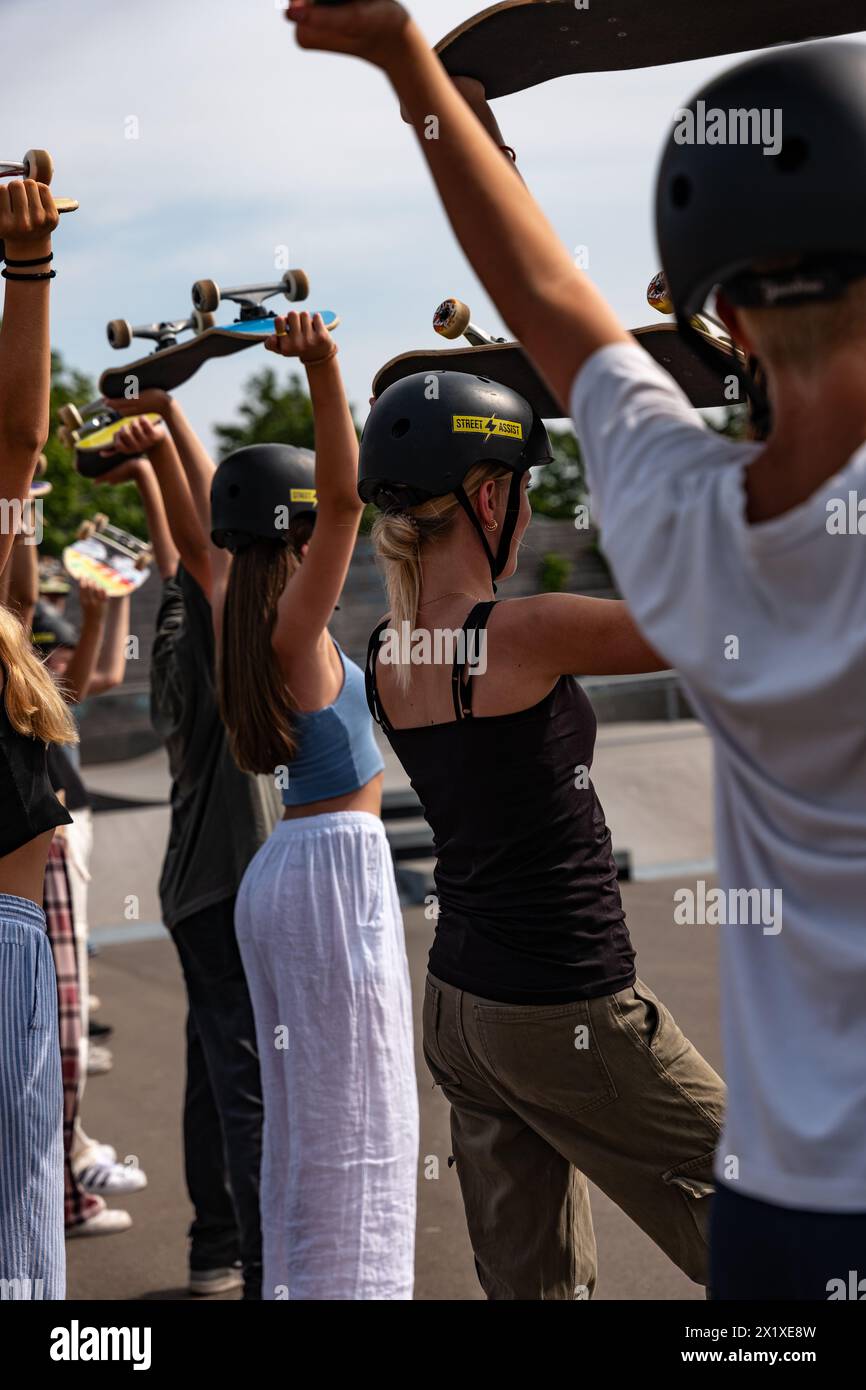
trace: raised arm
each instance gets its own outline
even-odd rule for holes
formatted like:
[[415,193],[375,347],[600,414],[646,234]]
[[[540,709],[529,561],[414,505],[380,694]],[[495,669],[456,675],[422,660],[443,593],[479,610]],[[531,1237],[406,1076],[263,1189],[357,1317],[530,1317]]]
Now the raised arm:
[[27,531],[23,529],[16,537],[11,557],[4,574],[8,579],[5,602],[17,613],[28,634],[32,627],[35,611],[39,596],[39,558],[37,545],[27,540]]
[[319,315],[293,313],[276,321],[276,335],[265,345],[278,355],[297,357],[306,368],[315,424],[317,509],[315,526],[303,563],[288,582],[280,600],[273,640],[274,649],[284,663],[313,648],[328,624],[345,582],[363,509],[357,490],[358,464],[358,440],[337,360],[337,348]]
[[[164,570],[157,552],[157,563],[163,577],[177,569],[178,554],[183,566],[210,599],[211,583],[210,537],[210,479],[213,475],[214,466],[178,404],[165,391],[144,391],[135,402],[108,401],[120,414],[139,414],[117,436],[117,446],[129,453],[138,452],[149,458],[161,497],[161,516],[167,520],[175,547],[174,570]],[[145,418],[146,414],[159,414],[168,428],[167,432]],[[190,474],[196,480],[195,492],[190,484]],[[147,508],[147,499],[141,494]]]
[[353,0],[338,6],[317,6],[295,0],[286,16],[295,23],[301,47],[332,50],[362,57],[384,69],[418,138],[451,224],[471,264],[515,335],[533,357],[561,399],[567,400],[578,369],[597,348],[629,338],[600,292],[574,262],[516,172],[455,87],[419,29],[395,0]]
[[82,580],[79,585],[79,601],[81,609],[81,625],[79,639],[65,669],[61,682],[64,698],[70,703],[75,704],[85,699],[90,691],[105,628],[108,600],[106,594],[90,581]]
[[[51,238],[59,217],[49,188],[30,180],[0,184],[0,241],[5,245],[6,289],[0,337],[0,498],[7,506],[19,507],[28,494],[37,460],[49,433],[50,359],[49,302]],[[0,570],[6,566],[14,543],[14,526],[0,525]]]
[[86,691],[86,697],[102,694],[121,685],[126,675],[126,645],[129,634],[130,616],[130,596],[128,594],[107,600],[107,611],[102,640],[95,667]]

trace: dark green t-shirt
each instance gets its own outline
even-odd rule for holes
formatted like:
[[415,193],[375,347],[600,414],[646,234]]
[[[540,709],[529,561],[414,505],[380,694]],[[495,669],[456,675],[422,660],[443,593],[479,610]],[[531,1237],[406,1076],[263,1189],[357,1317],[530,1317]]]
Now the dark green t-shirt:
[[234,763],[218,710],[214,671],[214,641],[210,606],[200,586],[180,567],[175,578],[164,582],[151,661],[151,721],[168,753],[171,776],[171,827],[159,887],[164,922],[171,928],[190,916],[235,895],[250,860],[268,836],[281,810],[274,779],[242,773]]

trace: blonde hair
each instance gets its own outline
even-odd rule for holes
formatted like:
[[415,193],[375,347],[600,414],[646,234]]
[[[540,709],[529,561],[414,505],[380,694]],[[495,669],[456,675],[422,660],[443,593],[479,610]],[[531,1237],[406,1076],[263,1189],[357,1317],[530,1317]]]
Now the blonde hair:
[[[406,621],[413,630],[416,621],[422,584],[423,548],[449,534],[462,507],[453,493],[420,505],[406,512],[384,513],[377,518],[371,532],[375,552],[383,571],[392,626],[399,632]],[[464,480],[463,488],[470,501],[474,500],[484,482],[510,480],[511,472],[497,465],[481,464],[471,469]],[[411,668],[407,663],[396,663],[396,681],[403,690],[408,686]]]
[[866,278],[850,284],[843,296],[832,301],[768,308],[740,308],[739,313],[743,325],[754,343],[756,355],[771,368],[808,371],[825,362],[832,353],[856,341],[866,340]]
[[34,651],[29,636],[17,615],[0,603],[0,657],[4,678],[2,697],[9,722],[17,733],[38,739],[46,743],[73,744],[78,741],[77,731],[68,707],[51,673]]

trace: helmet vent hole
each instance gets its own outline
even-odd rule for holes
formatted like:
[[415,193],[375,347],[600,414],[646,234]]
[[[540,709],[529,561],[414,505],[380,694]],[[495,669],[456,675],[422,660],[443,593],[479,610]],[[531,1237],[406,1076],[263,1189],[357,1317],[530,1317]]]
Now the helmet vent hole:
[[802,137],[794,136],[783,141],[782,147],[777,157],[777,165],[780,172],[785,173],[797,172],[807,161],[809,152],[807,143]]
[[411,423],[409,419],[405,418],[401,418],[393,423],[391,433],[394,438],[402,438],[408,433],[411,427]]
[[228,496],[234,499],[240,495],[240,488],[238,484],[231,484],[228,490]]
[[674,178],[671,187],[671,200],[675,208],[683,209],[691,202],[692,187],[690,179],[684,175],[679,175]]

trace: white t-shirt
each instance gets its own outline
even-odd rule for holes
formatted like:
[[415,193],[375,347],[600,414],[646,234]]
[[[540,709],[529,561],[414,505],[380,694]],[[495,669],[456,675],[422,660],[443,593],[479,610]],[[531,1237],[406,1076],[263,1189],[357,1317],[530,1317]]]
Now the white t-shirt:
[[[681,925],[684,952],[694,931],[721,931],[722,1021],[729,1105],[715,1173],[735,1191],[792,1209],[866,1212],[866,445],[804,504],[769,522],[749,526],[745,516],[744,469],[762,446],[727,441],[706,427],[671,378],[637,345],[613,344],[592,355],[573,387],[572,415],[586,461],[595,518],[621,590],[646,637],[680,672],[692,703],[714,738],[717,864],[729,925]],[[863,499],[862,533],[830,534],[827,502],[852,515]],[[746,906],[735,890],[768,890],[764,910]],[[781,889],[781,917],[774,921],[772,892]]]

